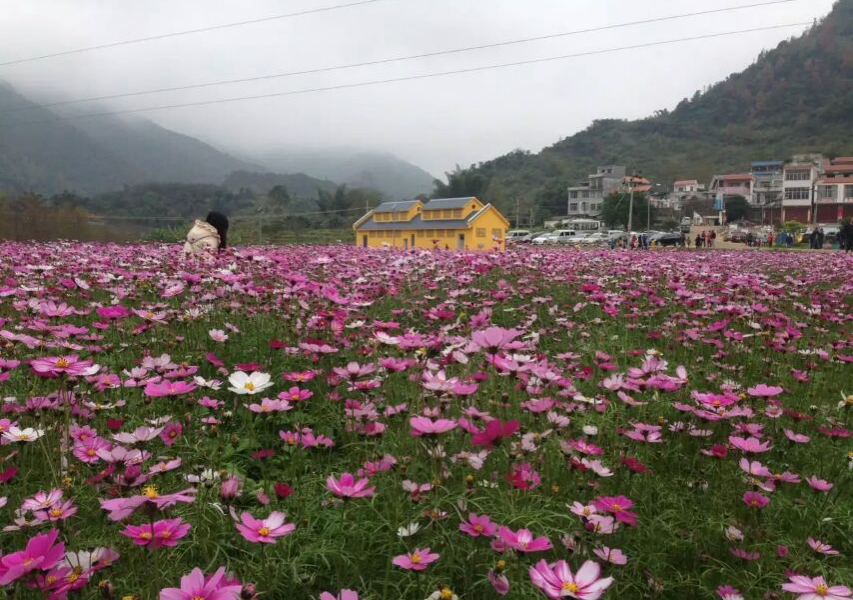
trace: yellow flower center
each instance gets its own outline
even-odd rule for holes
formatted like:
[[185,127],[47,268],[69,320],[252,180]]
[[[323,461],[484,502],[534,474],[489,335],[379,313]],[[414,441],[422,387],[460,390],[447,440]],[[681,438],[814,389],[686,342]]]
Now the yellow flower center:
[[207,600],[204,597],[200,596],[195,596],[190,600]]
[[500,571],[504,570],[506,567],[506,561],[504,560],[498,560],[496,564],[496,568]]
[[269,405],[267,405],[263,404],[262,406],[261,404],[261,411],[264,412],[269,412],[270,410],[270,409]]
[[140,539],[149,540],[153,537],[151,532],[143,532],[139,534]]
[[484,530],[484,526],[479,524],[473,527],[473,529],[479,533],[482,533]]
[[90,457],[94,457],[96,454],[95,450],[93,449],[89,449],[86,451],[86,455]]
[[144,487],[142,491],[145,496],[150,499],[154,499],[159,497],[159,494],[155,485],[150,485],[145,487]]
[[576,583],[572,582],[565,582],[561,585],[562,589],[563,589],[571,593],[575,593],[579,591],[580,588]]
[[250,381],[247,381],[244,385],[244,389],[249,390],[247,391],[252,391],[255,389],[255,385]]
[[60,358],[55,361],[55,366],[59,368],[67,368],[70,366],[70,362],[66,359],[64,358]]
[[62,516],[63,512],[61,509],[53,509],[49,511],[49,515],[52,517],[57,518],[61,516]]
[[35,559],[29,558],[28,558],[23,561],[23,565],[24,567],[28,567],[34,560]]
[[617,504],[612,504],[611,507],[611,511],[614,512],[618,512],[622,511],[622,509],[621,505]]
[[270,530],[268,527],[264,526],[258,530],[258,534],[262,536],[267,536],[270,534]]
[[164,539],[168,539],[171,537],[172,533],[170,530],[164,530],[164,531],[160,533],[160,537]]
[[412,563],[417,564],[421,563],[422,562],[422,558],[419,554],[415,553],[414,553],[410,555],[410,559]]
[[144,314],[145,318],[151,319],[154,317],[154,313],[153,313],[149,311]]
[[829,592],[829,588],[827,587],[825,583],[818,583],[813,592],[819,596],[825,596]]
[[452,599],[454,595],[452,591],[453,590],[451,590],[447,588],[443,588],[440,592],[440,598],[443,600],[452,600]]
[[750,506],[754,508],[758,508],[759,506],[759,502],[756,500],[751,500],[750,502]]
[[80,574],[77,573],[73,571],[67,575],[66,578],[66,582],[70,584],[71,584],[75,582],[79,579],[80,575]]
[[29,434],[23,433],[17,435],[19,441],[26,441],[30,438]]
[[45,579],[46,584],[50,586],[51,585],[55,584],[57,580],[57,577],[53,575],[48,575]]

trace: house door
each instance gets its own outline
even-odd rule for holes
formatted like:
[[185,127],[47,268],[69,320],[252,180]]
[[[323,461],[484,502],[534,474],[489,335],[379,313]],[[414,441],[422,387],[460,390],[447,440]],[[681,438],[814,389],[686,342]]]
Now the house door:
[[464,234],[460,233],[457,238],[457,249],[461,250],[465,249],[465,238]]
[[404,244],[404,249],[408,249],[408,239],[405,239],[403,240]]
[[415,248],[415,234],[412,234],[411,237],[411,248]]
[[362,238],[362,243],[363,247],[367,247],[368,245],[368,237],[367,235],[363,235]]

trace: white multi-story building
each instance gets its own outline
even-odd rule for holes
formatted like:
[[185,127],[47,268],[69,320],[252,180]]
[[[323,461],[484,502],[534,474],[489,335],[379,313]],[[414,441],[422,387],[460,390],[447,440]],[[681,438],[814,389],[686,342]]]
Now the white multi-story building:
[[626,166],[607,165],[598,167],[596,173],[590,174],[585,182],[578,186],[567,188],[567,217],[573,217],[586,216],[595,217],[600,215],[604,198],[623,187],[623,181],[626,175]]
[[709,187],[709,194],[713,198],[721,194],[724,198],[727,196],[741,196],[745,198],[750,205],[755,204],[753,190],[755,181],[755,177],[750,173],[737,173],[733,174],[715,175]]
[[793,157],[792,162],[785,164],[783,169],[782,221],[798,221],[802,223],[812,223],[814,219],[813,202],[816,183],[821,173],[820,169],[823,159],[820,155],[802,155]]
[[705,186],[701,184],[695,178],[690,180],[678,180],[673,183],[673,194],[680,196],[688,196],[705,190]]

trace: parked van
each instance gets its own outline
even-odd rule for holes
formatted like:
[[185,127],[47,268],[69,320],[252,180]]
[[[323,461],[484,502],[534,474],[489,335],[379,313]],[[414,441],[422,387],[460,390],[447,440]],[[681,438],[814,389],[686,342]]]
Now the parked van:
[[526,241],[530,236],[530,232],[526,230],[512,230],[506,233],[506,243],[514,243],[522,241]]
[[564,229],[562,230],[558,230],[554,232],[554,236],[549,240],[549,243],[566,244],[571,243],[578,238],[578,232],[572,229]]

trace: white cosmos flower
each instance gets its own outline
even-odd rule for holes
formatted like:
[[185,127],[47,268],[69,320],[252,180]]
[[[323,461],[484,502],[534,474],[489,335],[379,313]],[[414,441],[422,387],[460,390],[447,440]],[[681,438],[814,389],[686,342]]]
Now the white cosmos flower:
[[223,330],[217,329],[212,329],[208,332],[211,339],[217,342],[223,342],[228,341],[229,337]]
[[243,395],[244,394],[252,395],[262,391],[272,386],[271,377],[268,373],[254,372],[248,374],[242,371],[237,371],[229,376],[229,382],[232,386],[227,389],[234,393]]
[[198,387],[208,388],[214,390],[220,390],[222,383],[218,380],[207,380],[199,376],[194,376],[194,381]]
[[593,425],[585,425],[582,429],[585,434],[590,436],[597,435],[598,431],[597,427]]
[[44,431],[31,428],[22,429],[18,427],[10,427],[8,430],[2,433],[3,437],[11,442],[31,442],[35,441],[44,435]]
[[422,526],[417,522],[413,522],[408,525],[401,527],[397,530],[397,534],[400,538],[404,538],[412,536],[418,532]]

